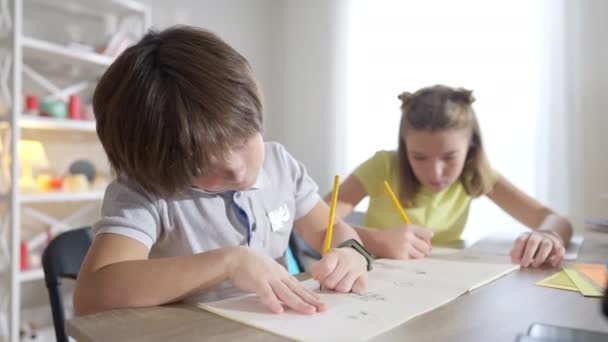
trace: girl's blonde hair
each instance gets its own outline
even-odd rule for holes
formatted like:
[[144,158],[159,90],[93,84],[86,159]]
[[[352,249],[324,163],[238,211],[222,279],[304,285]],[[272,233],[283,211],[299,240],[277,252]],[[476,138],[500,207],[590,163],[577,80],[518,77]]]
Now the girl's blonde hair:
[[471,138],[460,180],[469,195],[476,197],[490,192],[493,185],[492,180],[492,172],[484,151],[480,129],[472,104],[475,100],[471,91],[463,88],[452,88],[441,84],[429,87],[423,88],[414,93],[404,92],[397,97],[402,101],[401,107],[402,113],[399,133],[398,156],[398,171],[400,195],[401,202],[408,206],[413,205],[412,201],[415,195],[419,191],[421,184],[415,176],[407,155],[407,147],[405,138],[410,130],[423,130],[435,132],[447,129],[468,129],[471,133]]

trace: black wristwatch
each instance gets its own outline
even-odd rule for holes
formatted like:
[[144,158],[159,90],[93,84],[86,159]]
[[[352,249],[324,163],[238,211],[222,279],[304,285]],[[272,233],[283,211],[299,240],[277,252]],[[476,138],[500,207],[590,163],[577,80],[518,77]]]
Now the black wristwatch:
[[367,251],[363,245],[356,240],[354,239],[350,239],[341,243],[336,247],[338,248],[347,247],[351,247],[357,251],[359,253],[366,259],[367,263],[367,269],[369,272],[372,268],[373,261],[375,260],[375,256],[374,256]]

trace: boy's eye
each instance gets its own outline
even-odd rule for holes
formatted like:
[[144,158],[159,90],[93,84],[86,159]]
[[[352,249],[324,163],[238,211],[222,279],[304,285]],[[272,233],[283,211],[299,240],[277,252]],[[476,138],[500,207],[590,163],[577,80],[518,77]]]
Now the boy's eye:
[[414,156],[413,159],[417,161],[422,161],[426,160],[426,157],[420,156]]

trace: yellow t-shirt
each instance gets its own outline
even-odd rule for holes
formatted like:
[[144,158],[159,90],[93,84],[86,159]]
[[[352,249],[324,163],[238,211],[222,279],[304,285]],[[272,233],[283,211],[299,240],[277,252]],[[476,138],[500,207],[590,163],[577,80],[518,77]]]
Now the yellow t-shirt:
[[[434,232],[433,243],[444,243],[460,239],[466,223],[472,198],[466,191],[461,182],[457,181],[441,192],[435,193],[423,186],[413,199],[413,207],[404,207],[411,223],[429,228]],[[370,228],[387,229],[403,224],[402,220],[392,201],[385,192],[383,183],[386,179],[397,194],[399,190],[397,172],[397,151],[379,151],[358,167],[353,173],[361,182],[370,198],[369,206],[364,219],[365,226]]]

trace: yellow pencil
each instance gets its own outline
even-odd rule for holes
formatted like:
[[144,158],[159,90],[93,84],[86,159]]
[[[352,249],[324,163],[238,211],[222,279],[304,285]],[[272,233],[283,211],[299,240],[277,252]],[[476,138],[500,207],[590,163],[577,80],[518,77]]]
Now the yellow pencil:
[[337,174],[334,178],[333,190],[328,223],[326,234],[324,247],[323,252],[323,256],[330,250],[333,231],[334,219],[335,211],[337,202],[339,186],[340,178]]
[[394,193],[391,188],[388,182],[385,179],[384,184],[384,186],[385,190],[393,202],[399,213],[401,217],[406,224],[410,224],[410,221],[399,201]]

